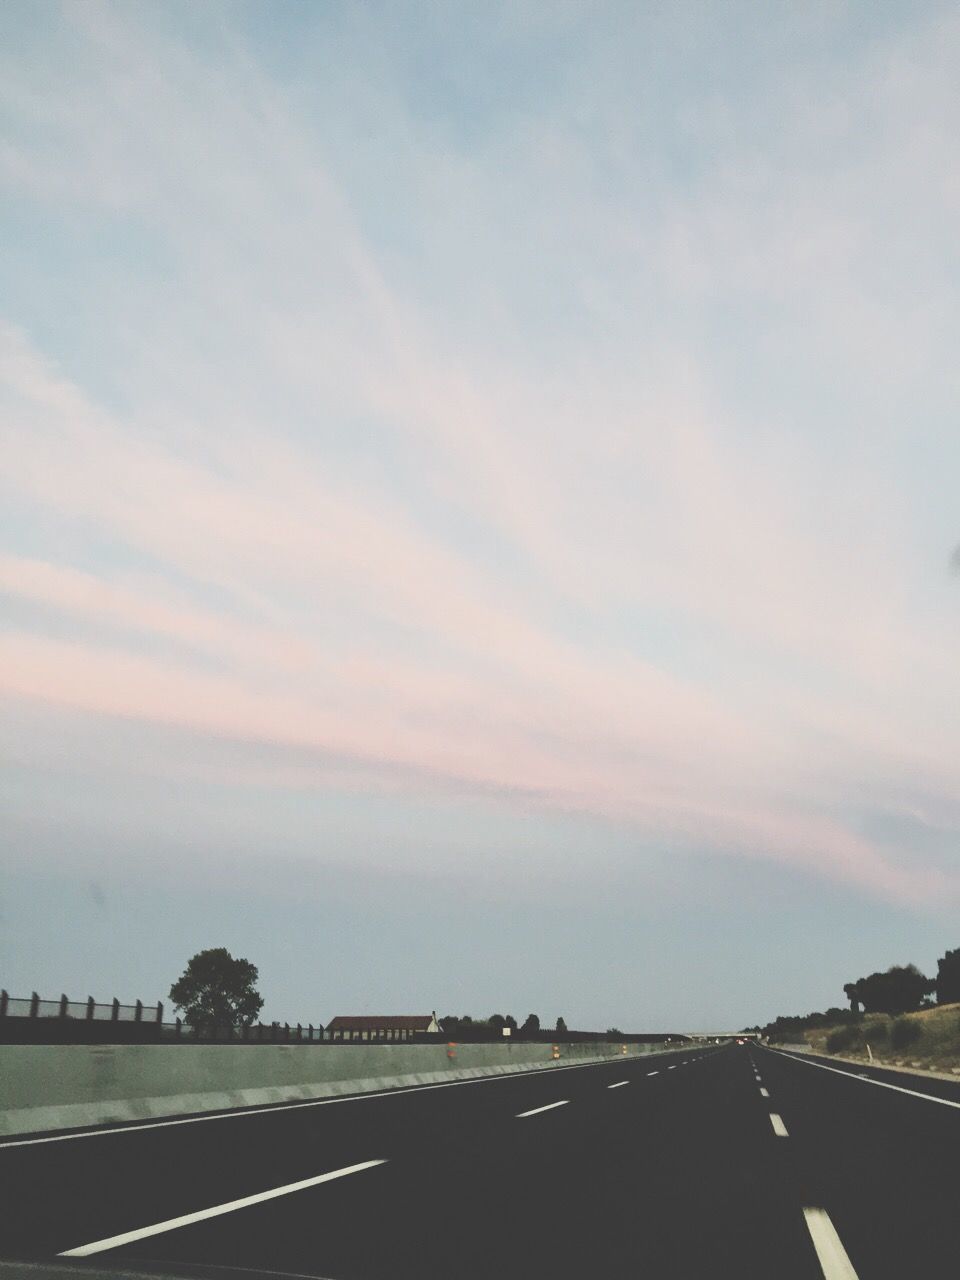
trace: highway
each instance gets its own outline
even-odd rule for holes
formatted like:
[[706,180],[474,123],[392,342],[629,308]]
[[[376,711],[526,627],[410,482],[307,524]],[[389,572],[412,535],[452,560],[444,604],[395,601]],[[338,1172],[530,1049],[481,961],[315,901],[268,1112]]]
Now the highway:
[[343,1280],[608,1277],[871,1280],[960,1274],[960,1084],[855,1067],[748,1045],[698,1046],[677,1053],[285,1106],[260,1111],[112,1128],[83,1135],[5,1141],[0,1148],[4,1184],[0,1258],[68,1261],[72,1265],[174,1273],[181,1267],[229,1266]]

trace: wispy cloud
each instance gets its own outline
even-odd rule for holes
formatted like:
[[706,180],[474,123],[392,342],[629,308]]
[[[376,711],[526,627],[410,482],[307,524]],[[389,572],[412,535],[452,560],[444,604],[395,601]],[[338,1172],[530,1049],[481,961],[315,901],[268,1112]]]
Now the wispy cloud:
[[[39,53],[7,62],[2,92],[16,125],[0,157],[0,175],[16,207],[41,215],[68,268],[25,273],[0,338],[0,484],[17,518],[0,560],[11,625],[0,638],[0,688],[9,698],[311,752],[317,786],[340,785],[344,759],[375,789],[439,787],[624,822],[648,840],[791,863],[889,897],[926,901],[960,890],[957,873],[867,837],[868,815],[893,807],[958,818],[957,599],[943,584],[943,551],[956,537],[953,485],[930,493],[927,480],[960,462],[956,439],[941,425],[953,388],[937,375],[944,348],[938,325],[956,298],[934,272],[918,286],[916,264],[951,249],[942,217],[955,134],[927,127],[933,109],[960,114],[943,49],[959,42],[950,22],[879,41],[811,107],[811,70],[798,65],[784,81],[780,131],[745,142],[736,104],[717,116],[703,97],[658,139],[616,76],[599,97],[571,70],[562,110],[546,89],[465,139],[438,102],[429,116],[399,64],[377,82],[353,74],[348,102],[330,124],[334,85],[272,74],[236,33],[172,34],[145,16],[94,6],[73,12]],[[883,201],[909,179],[907,198],[932,234],[920,247]],[[685,180],[663,173],[679,129],[698,162]],[[79,330],[42,322],[31,284],[49,309],[75,306]],[[588,45],[585,65],[612,47]]]

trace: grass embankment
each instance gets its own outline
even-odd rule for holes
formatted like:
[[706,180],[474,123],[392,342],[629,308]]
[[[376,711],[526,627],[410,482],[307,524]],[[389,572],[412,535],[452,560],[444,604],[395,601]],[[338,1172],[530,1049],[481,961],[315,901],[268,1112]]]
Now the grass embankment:
[[806,1031],[804,1036],[816,1052],[869,1060],[868,1044],[875,1062],[890,1065],[922,1068],[960,1074],[960,1003],[940,1006],[894,1018],[884,1014],[866,1014],[859,1023]]

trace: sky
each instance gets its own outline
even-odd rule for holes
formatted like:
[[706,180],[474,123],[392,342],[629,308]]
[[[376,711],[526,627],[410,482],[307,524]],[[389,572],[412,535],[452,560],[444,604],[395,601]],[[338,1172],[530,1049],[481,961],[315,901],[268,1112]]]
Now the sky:
[[960,941],[960,538],[957,325],[960,296],[960,16],[940,3],[404,3],[6,3],[0,8],[0,981],[12,994],[159,1000],[197,949],[222,945],[258,964],[267,1019],[322,1022],[341,1012],[497,1012],[635,1031],[726,1029],[843,1002],[842,983],[897,962],[925,969]]

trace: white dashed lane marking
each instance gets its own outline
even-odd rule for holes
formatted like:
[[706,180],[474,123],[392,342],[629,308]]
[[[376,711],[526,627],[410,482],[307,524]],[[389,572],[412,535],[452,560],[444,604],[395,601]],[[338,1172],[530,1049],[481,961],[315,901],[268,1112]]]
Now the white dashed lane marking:
[[188,1225],[255,1205],[325,1183],[364,1170],[387,1163],[383,1159],[378,1159],[347,1166],[327,1173],[194,1212],[63,1251],[59,1256],[83,1257],[109,1250],[142,1239],[165,1233]]
[[542,1113],[568,1104],[569,1100],[562,1100],[520,1113],[519,1112],[516,1118],[524,1118]]
[[776,1113],[770,1113],[770,1119],[775,1135],[781,1137],[785,1137],[789,1136],[785,1125],[781,1117]]
[[630,1083],[629,1081],[625,1080],[618,1082],[614,1083],[607,1086],[608,1089],[613,1089],[617,1088],[622,1087]]
[[824,1209],[816,1207],[804,1207],[803,1212],[825,1280],[857,1280],[857,1275],[832,1222],[828,1214]]

